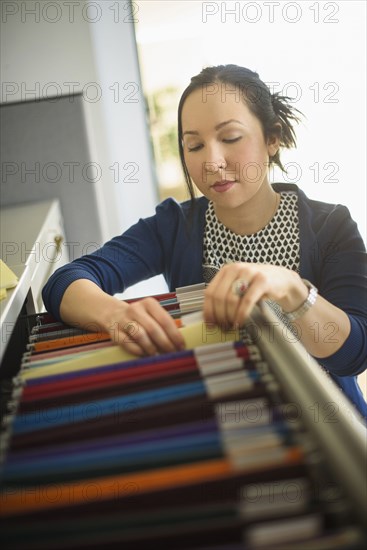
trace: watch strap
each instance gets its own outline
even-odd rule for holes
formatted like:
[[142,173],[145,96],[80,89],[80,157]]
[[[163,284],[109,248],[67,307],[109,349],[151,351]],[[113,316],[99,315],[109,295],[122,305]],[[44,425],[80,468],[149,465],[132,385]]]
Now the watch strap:
[[308,296],[307,296],[306,300],[302,303],[300,307],[295,310],[291,312],[284,312],[287,316],[290,321],[294,321],[303,316],[314,304],[318,295],[318,291],[316,287],[309,281],[303,278],[302,280],[309,290]]

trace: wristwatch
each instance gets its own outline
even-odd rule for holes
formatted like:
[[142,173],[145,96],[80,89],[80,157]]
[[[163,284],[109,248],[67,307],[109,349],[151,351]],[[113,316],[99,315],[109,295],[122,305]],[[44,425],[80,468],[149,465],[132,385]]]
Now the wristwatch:
[[310,290],[306,299],[301,305],[300,307],[295,310],[291,312],[284,312],[287,316],[290,321],[294,321],[304,315],[314,304],[318,295],[318,291],[316,287],[309,281],[305,279],[301,279],[308,288]]

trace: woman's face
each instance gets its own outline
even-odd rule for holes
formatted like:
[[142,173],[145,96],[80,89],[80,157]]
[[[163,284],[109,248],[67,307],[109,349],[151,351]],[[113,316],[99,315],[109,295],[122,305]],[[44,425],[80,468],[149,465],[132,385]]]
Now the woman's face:
[[190,94],[183,105],[182,114],[182,123],[184,159],[191,178],[202,194],[215,203],[218,208],[237,208],[250,200],[264,183],[268,185],[268,168],[269,156],[275,154],[279,146],[278,138],[273,138],[266,143],[260,122],[251,112],[238,92],[228,89],[228,85],[219,83],[210,89],[215,93],[206,93],[205,89],[199,89]]

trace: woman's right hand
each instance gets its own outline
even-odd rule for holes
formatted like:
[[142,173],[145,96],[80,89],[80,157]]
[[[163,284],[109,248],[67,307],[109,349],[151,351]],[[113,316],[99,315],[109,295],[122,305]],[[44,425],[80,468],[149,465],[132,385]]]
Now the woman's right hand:
[[89,330],[108,332],[114,342],[120,345],[129,352],[136,355],[153,355],[157,353],[171,352],[185,348],[185,342],[173,319],[157,300],[151,297],[144,298],[134,302],[128,303],[107,294],[92,281],[85,279],[78,279],[71,283],[66,290],[63,296],[60,307],[60,315],[63,321],[74,326],[83,327]]
[[173,319],[155,298],[148,297],[131,303],[116,301],[115,307],[109,307],[109,311],[104,322],[105,327],[114,342],[120,345],[129,352],[136,355],[154,355],[158,353],[171,352],[184,349],[185,343],[183,338]]

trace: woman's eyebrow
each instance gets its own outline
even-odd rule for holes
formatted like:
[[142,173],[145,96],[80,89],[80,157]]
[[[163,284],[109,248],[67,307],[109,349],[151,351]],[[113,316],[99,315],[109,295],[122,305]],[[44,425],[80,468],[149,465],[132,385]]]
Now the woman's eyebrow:
[[183,136],[187,134],[190,135],[197,135],[200,133],[197,131],[187,131],[183,132],[182,136],[183,134]]
[[241,124],[243,126],[244,126],[242,122],[236,119],[229,119],[229,120],[222,122],[215,126],[215,130],[218,130],[224,126],[228,124],[233,122]]
[[[230,123],[234,122],[242,125],[243,126],[244,126],[242,122],[236,119],[230,119],[226,121],[224,121],[215,126],[214,128],[216,131],[220,129],[224,126]],[[183,136],[187,134],[190,135],[199,135],[199,132],[197,131],[190,130],[183,132]]]

